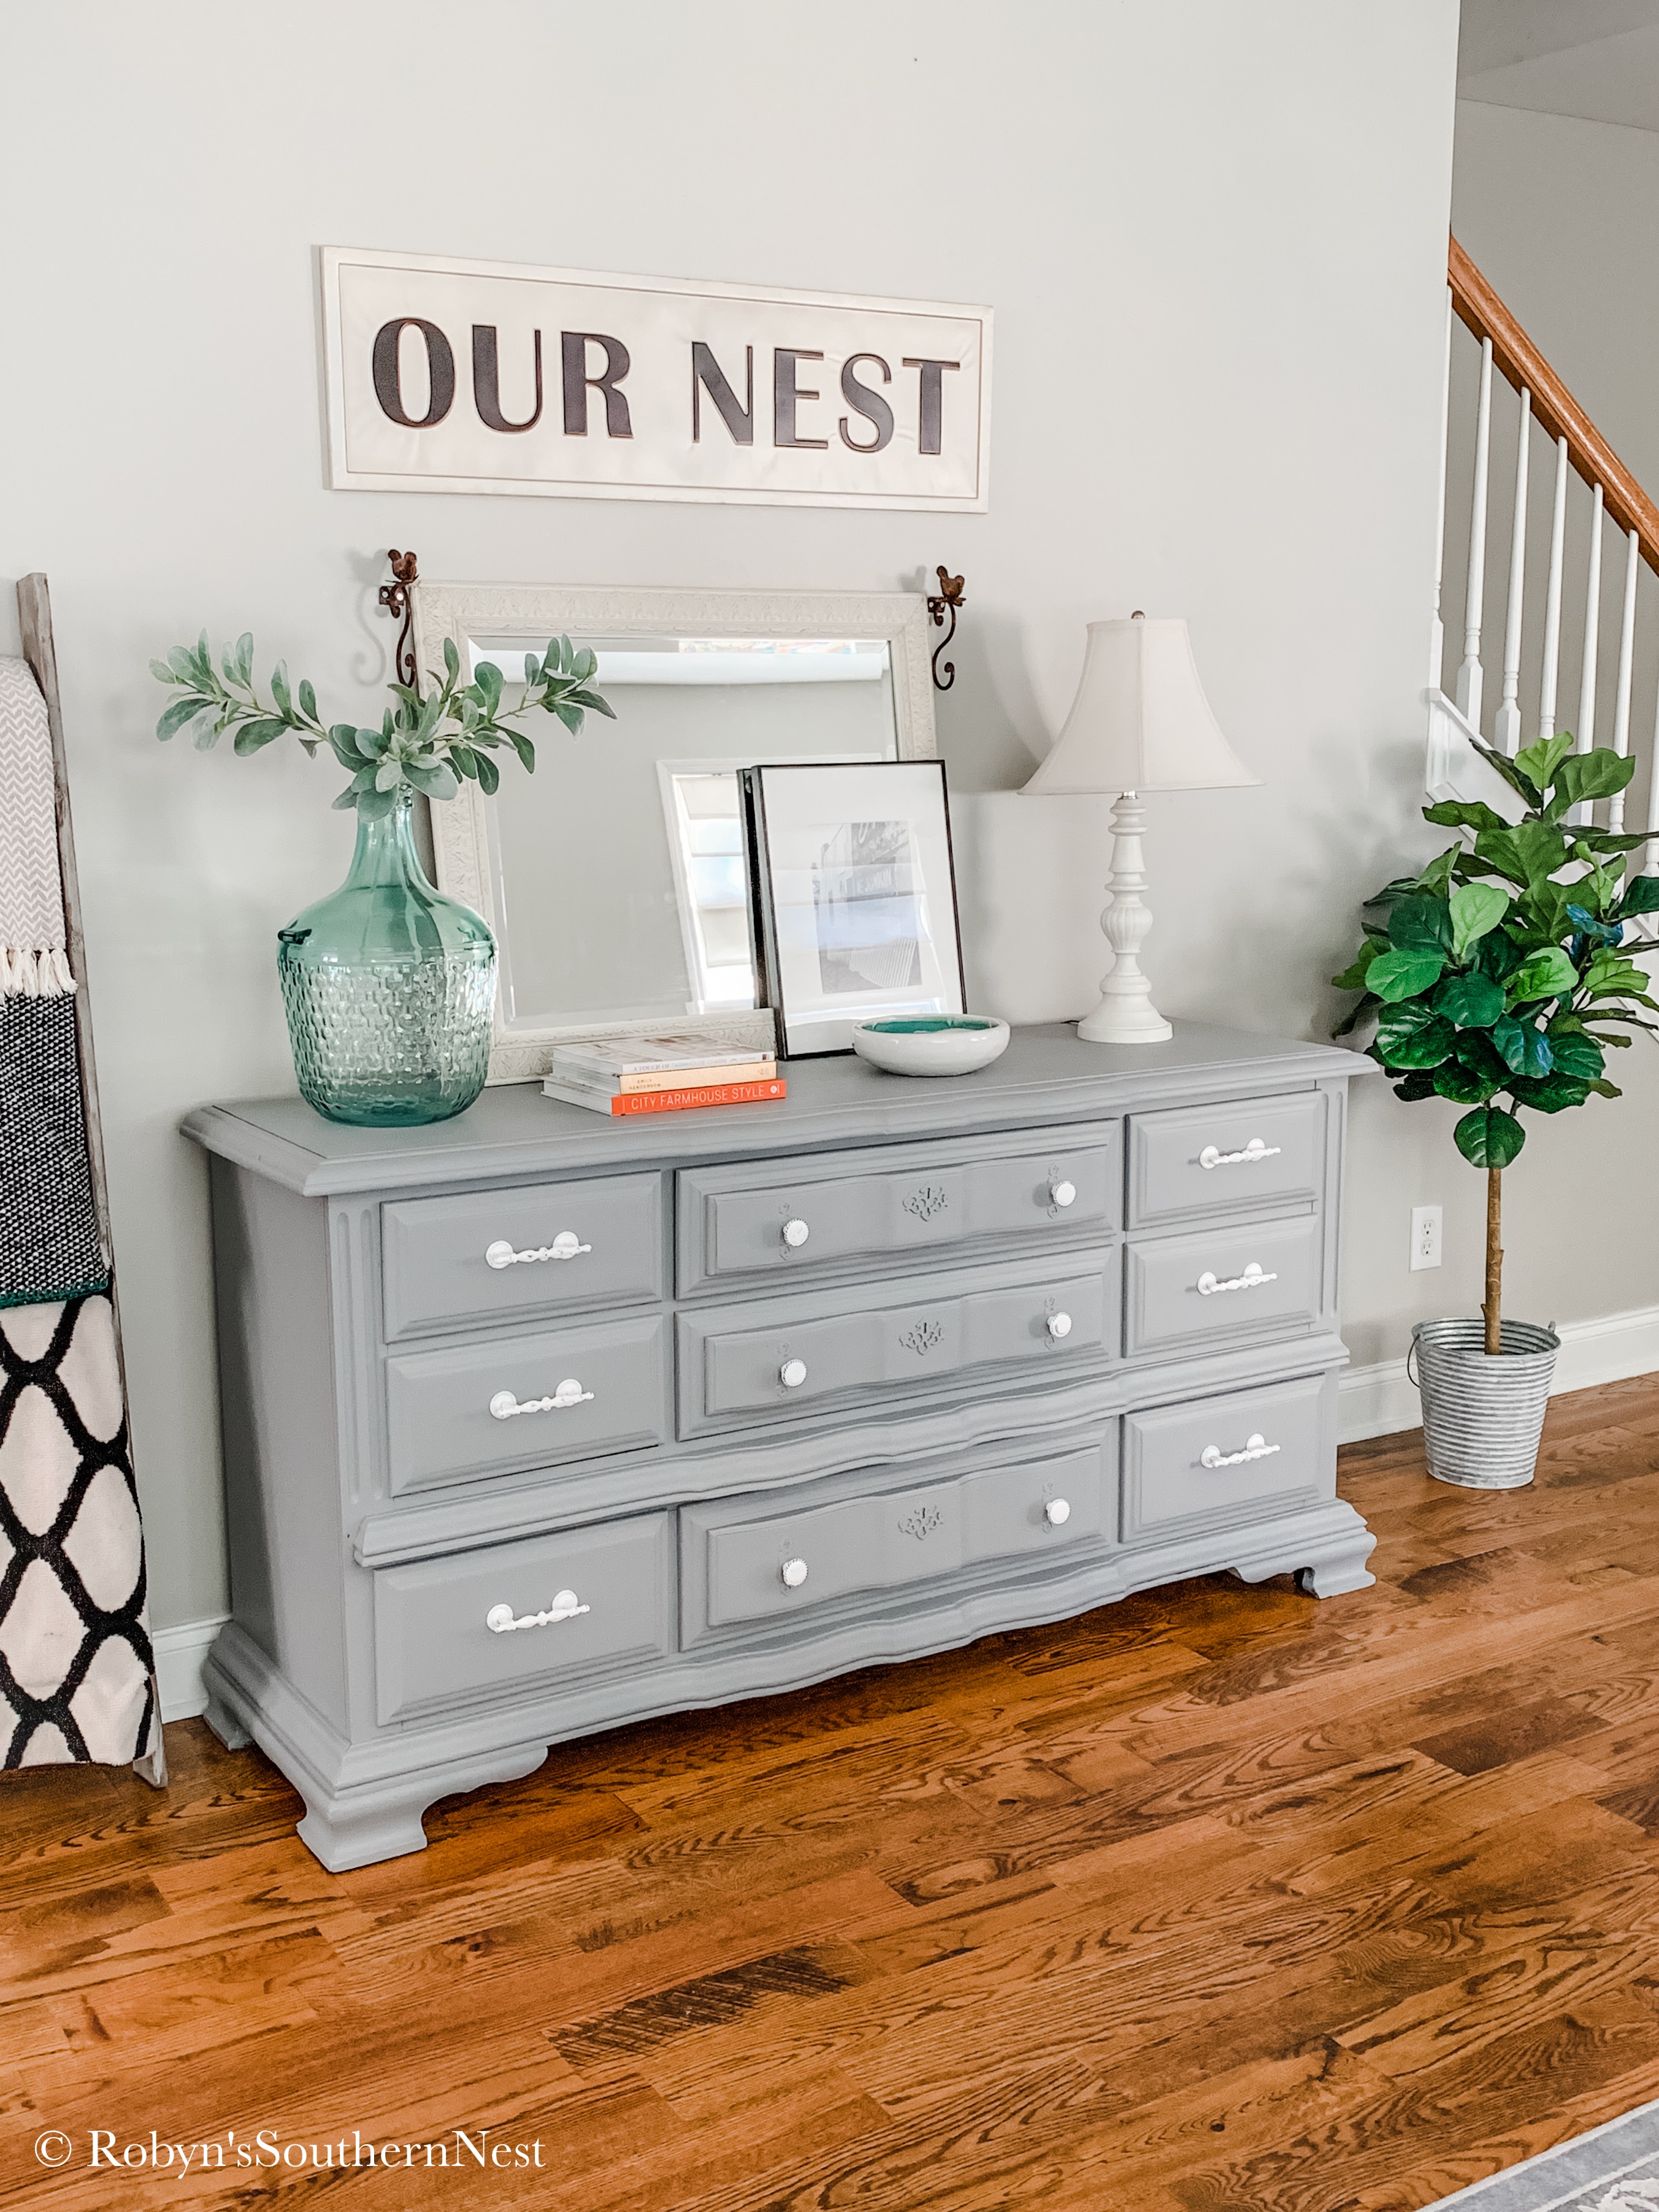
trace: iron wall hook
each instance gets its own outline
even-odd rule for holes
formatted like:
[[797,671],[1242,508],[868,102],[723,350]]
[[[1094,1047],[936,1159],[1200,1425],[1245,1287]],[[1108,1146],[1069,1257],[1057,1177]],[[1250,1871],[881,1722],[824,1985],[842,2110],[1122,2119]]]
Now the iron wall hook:
[[418,580],[416,556],[414,551],[402,552],[393,548],[387,556],[394,580],[379,587],[378,603],[396,619],[403,619],[394,657],[398,681],[418,691],[417,665],[412,645],[412,588]]
[[965,604],[963,575],[951,576],[942,564],[936,570],[939,588],[939,593],[927,595],[927,606],[935,627],[945,628],[947,610],[950,625],[932,654],[933,678],[936,688],[943,691],[951,689],[957,675],[953,662],[945,660],[941,676],[940,658],[955,637],[958,611]]

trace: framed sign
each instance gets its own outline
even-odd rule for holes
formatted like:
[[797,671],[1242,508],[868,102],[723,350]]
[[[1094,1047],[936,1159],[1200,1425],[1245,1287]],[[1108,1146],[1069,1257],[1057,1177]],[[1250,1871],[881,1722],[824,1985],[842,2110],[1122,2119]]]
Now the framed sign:
[[330,482],[334,488],[975,511],[987,507],[992,310],[978,307],[570,271],[332,247],[321,249]]

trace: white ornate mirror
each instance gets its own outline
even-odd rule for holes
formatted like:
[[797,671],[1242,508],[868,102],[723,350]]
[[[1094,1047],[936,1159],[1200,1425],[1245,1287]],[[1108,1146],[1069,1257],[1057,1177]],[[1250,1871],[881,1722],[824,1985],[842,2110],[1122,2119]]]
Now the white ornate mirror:
[[499,794],[487,799],[469,781],[453,801],[432,808],[438,884],[489,918],[501,949],[491,1082],[522,1080],[547,1072],[555,1042],[675,1025],[771,1041],[772,1015],[755,1006],[734,770],[765,762],[932,758],[935,750],[926,605],[923,596],[649,591],[420,582],[414,590],[416,646],[422,667],[441,669],[444,638],[453,639],[465,669],[491,659],[512,686],[524,655],[562,635],[599,655],[593,685],[615,708],[614,722],[592,714],[575,738],[550,720],[534,732],[538,763],[530,776],[504,756]]

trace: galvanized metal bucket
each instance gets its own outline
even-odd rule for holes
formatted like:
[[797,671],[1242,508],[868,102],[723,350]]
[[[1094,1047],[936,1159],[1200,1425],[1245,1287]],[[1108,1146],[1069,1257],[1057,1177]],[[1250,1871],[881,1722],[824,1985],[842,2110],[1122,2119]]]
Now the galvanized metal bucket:
[[1436,1320],[1415,1324],[1407,1368],[1422,1396],[1426,1463],[1431,1477],[1449,1484],[1489,1491],[1523,1486],[1533,1480],[1559,1340],[1550,1328],[1506,1320],[1501,1323],[1502,1354],[1485,1352],[1485,1322],[1478,1317]]

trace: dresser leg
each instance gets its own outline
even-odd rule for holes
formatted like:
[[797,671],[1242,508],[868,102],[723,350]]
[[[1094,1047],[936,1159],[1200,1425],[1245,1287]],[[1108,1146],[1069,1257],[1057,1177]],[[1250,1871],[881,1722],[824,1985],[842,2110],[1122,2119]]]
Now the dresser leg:
[[203,1717],[211,1731],[226,1749],[234,1752],[247,1747],[253,1739],[226,1705],[210,1692]]
[[1298,1569],[1297,1577],[1299,1589],[1322,1600],[1370,1586],[1376,1579],[1367,1569],[1366,1561],[1376,1540],[1367,1533],[1358,1542],[1340,1551],[1328,1553],[1316,1564]]
[[422,1850],[428,1846],[422,1816],[437,1793],[427,1784],[408,1796],[359,1806],[319,1803],[307,1798],[306,1816],[297,1825],[298,1837],[329,1873],[339,1873]]

